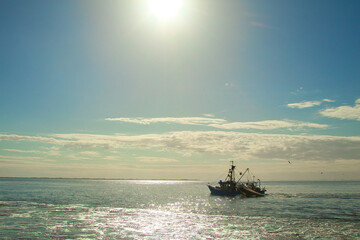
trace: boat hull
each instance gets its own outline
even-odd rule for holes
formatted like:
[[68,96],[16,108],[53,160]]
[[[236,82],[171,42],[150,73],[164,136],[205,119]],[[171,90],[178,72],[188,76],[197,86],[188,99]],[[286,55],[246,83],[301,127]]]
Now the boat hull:
[[256,191],[245,186],[243,184],[240,188],[239,186],[239,190],[244,196],[249,197],[263,197],[265,196],[265,192],[263,191]]
[[239,191],[229,191],[231,190],[217,188],[210,185],[208,185],[208,187],[212,195],[227,196],[231,196],[240,195],[243,194]]

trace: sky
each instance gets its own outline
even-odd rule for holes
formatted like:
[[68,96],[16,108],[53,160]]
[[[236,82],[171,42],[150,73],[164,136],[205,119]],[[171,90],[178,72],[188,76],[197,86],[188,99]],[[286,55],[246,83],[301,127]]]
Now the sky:
[[170,0],[163,2],[156,0],[85,0],[0,0],[0,177],[38,177],[148,179],[193,179],[216,181],[226,176],[230,161],[234,161],[239,172],[249,168],[261,180],[360,180],[360,14],[360,2],[355,0],[342,1],[332,0],[272,0],[225,0]]

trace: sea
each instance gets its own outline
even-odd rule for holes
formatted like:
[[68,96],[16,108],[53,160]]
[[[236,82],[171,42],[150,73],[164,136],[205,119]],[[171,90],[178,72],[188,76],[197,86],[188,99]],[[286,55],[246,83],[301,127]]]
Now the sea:
[[217,196],[211,195],[206,182],[196,181],[134,180],[51,179],[11,178],[0,178],[0,239],[171,239],[360,239],[360,181],[326,182],[264,182],[268,195],[264,197],[253,198]]

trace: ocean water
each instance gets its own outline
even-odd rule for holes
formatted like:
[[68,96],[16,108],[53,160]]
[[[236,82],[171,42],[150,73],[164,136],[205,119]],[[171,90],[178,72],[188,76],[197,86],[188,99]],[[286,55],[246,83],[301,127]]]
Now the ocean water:
[[360,239],[360,182],[264,182],[269,194],[263,198],[222,197],[210,195],[206,182],[190,181],[94,180],[54,179],[40,179],[0,178],[0,239]]

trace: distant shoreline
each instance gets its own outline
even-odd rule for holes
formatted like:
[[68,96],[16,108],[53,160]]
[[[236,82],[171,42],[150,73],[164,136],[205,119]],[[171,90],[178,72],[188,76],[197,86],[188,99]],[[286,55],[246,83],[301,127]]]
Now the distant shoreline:
[[[208,182],[216,182],[214,181],[203,180],[197,179],[145,179],[125,178],[80,178],[52,177],[0,177],[0,179],[42,179],[47,180],[45,179],[52,180],[112,180],[133,181],[189,181]],[[268,182],[359,182],[360,180],[265,180],[267,181],[262,181],[263,183]]]
[[147,181],[201,181],[198,179],[144,179],[126,178],[74,178],[68,177],[70,178],[64,177],[0,177],[0,179],[53,179],[76,180],[131,180],[138,181],[136,180]]

